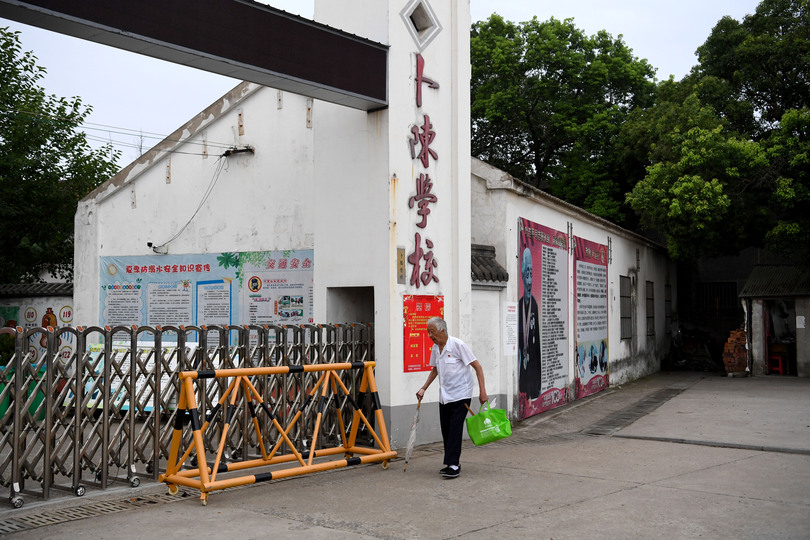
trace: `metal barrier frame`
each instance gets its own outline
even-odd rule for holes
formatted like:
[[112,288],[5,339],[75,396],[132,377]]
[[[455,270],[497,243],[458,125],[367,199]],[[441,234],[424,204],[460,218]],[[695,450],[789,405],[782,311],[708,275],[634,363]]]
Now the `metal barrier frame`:
[[[178,406],[180,413],[176,420],[167,470],[159,479],[168,485],[170,493],[177,494],[179,484],[200,490],[201,504],[207,505],[209,493],[216,490],[366,463],[381,462],[386,470],[389,461],[398,455],[391,448],[383,417],[373,372],[375,362],[351,362],[346,363],[215,370],[183,371],[178,376],[182,387]],[[262,377],[281,377],[294,373],[320,373],[318,380],[308,393],[306,400],[286,426],[282,426],[273,410],[262,398],[252,381]],[[288,435],[315,396],[319,394],[313,438],[313,447],[317,445],[327,403],[341,392],[353,409],[351,424],[344,425],[340,402],[334,400],[340,431],[340,445],[312,450],[297,447]],[[248,412],[261,449],[261,457],[223,464],[223,454],[231,423],[238,411],[237,397],[241,388],[243,395],[244,410]],[[196,400],[194,382],[207,379],[230,379],[228,387],[203,424]],[[368,393],[373,396],[375,414],[378,428],[374,430],[338,374],[341,371],[362,370],[361,393]],[[203,435],[214,422],[221,410],[223,412],[221,438],[212,464],[207,457]],[[257,474],[217,480],[217,474],[295,462],[299,465]],[[263,434],[256,414],[257,410],[264,411],[278,436],[271,451],[266,450]],[[371,432],[378,448],[357,445],[358,426],[362,422]],[[181,470],[194,451],[198,467],[188,470]],[[192,429],[192,440],[184,445],[184,427],[188,422]],[[322,460],[315,464],[314,459],[333,456],[344,453],[344,459]],[[285,443],[293,455],[277,455]]]

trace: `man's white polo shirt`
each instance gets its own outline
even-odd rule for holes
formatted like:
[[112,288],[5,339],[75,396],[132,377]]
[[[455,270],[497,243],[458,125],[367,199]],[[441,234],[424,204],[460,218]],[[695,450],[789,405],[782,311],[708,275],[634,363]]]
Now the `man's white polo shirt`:
[[434,344],[431,351],[430,365],[437,368],[440,390],[440,403],[448,403],[465,399],[472,398],[474,387],[474,379],[472,371],[468,366],[477,359],[468,346],[461,340],[449,335],[444,348],[440,354],[438,345]]

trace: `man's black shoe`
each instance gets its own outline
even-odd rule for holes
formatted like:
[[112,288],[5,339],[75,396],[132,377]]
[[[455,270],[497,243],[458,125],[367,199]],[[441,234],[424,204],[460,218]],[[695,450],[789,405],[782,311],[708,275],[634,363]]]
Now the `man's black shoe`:
[[460,465],[455,468],[448,466],[440,470],[441,475],[445,478],[457,478],[460,474]]

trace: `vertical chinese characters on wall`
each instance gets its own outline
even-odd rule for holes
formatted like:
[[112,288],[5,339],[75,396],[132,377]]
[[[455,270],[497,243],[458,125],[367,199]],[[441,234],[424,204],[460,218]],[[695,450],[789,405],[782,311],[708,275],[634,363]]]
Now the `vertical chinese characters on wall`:
[[415,194],[410,197],[408,205],[410,209],[416,208],[417,219],[416,226],[418,230],[414,234],[414,246],[407,258],[411,271],[409,284],[417,288],[428,285],[432,282],[440,282],[437,269],[439,265],[438,260],[434,255],[435,242],[429,237],[428,222],[432,206],[438,202],[438,197],[432,192],[433,180],[430,175],[430,163],[438,160],[438,154],[431,145],[436,137],[429,115],[422,110],[422,102],[423,86],[433,89],[439,89],[439,83],[424,76],[425,61],[421,54],[416,54],[416,74],[415,79],[416,93],[415,100],[417,112],[422,114],[421,122],[411,126],[409,140],[411,159],[418,162],[422,169],[415,179]]
[[[415,95],[415,107],[417,122],[410,126],[409,145],[411,159],[415,166],[414,193],[408,200],[408,208],[415,213],[414,221],[415,229],[412,249],[406,258],[411,270],[408,285],[417,289],[439,282],[438,268],[440,264],[434,253],[435,245],[428,226],[431,213],[439,199],[433,191],[433,182],[431,164],[438,160],[439,154],[432,145],[436,137],[430,117],[422,107],[424,89],[439,89],[438,82],[425,76],[425,61],[421,54],[416,54]],[[406,295],[403,300],[404,320],[404,372],[410,372],[431,370],[429,362],[431,343],[427,335],[426,323],[430,316],[444,316],[444,300],[442,296]]]

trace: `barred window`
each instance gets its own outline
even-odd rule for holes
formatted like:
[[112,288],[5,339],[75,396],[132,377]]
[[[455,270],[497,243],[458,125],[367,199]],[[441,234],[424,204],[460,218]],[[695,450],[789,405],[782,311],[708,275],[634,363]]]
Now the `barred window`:
[[654,284],[650,281],[646,281],[646,336],[654,336],[655,334],[654,290]]
[[695,284],[695,308],[700,315],[706,318],[718,318],[722,317],[735,316],[740,308],[737,296],[737,286],[736,282],[700,282]]
[[632,339],[633,335],[632,316],[631,283],[630,276],[619,276],[620,292],[620,334],[621,339]]

